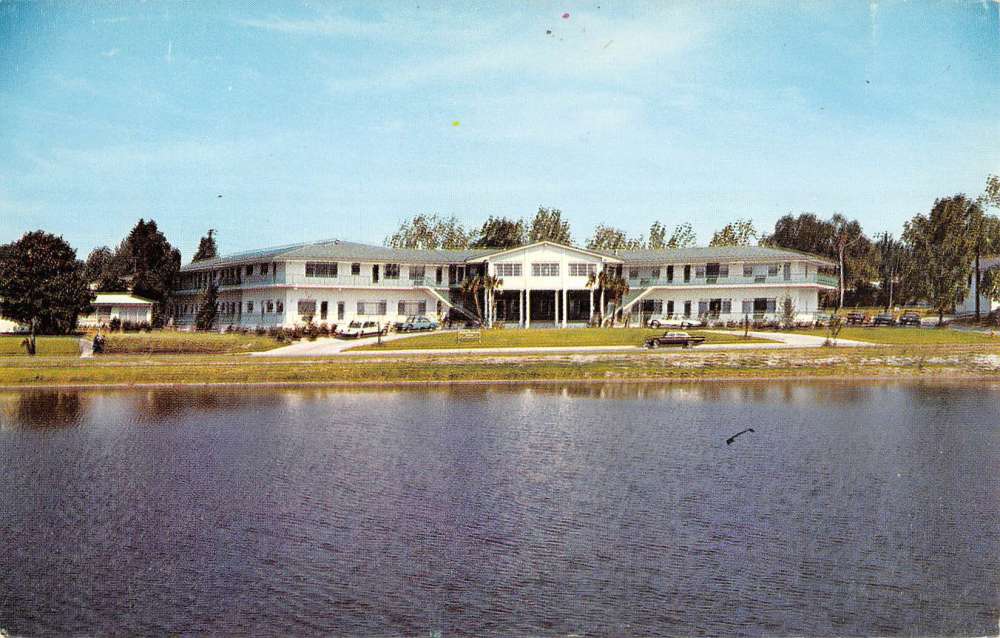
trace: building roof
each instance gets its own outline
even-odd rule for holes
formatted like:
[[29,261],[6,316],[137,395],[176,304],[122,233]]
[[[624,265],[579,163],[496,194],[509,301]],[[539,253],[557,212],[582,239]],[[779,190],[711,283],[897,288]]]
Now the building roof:
[[181,268],[182,271],[201,270],[251,262],[309,260],[381,262],[397,262],[421,264],[435,264],[462,263],[469,259],[496,252],[492,249],[476,249],[454,250],[432,249],[400,249],[336,240],[323,241],[295,244],[239,253],[213,259],[189,263]]
[[133,295],[127,292],[113,292],[111,293],[97,293],[92,305],[154,305],[154,301]]
[[[474,249],[454,250],[432,249],[401,249],[350,242],[335,239],[273,247],[239,253],[213,259],[189,263],[182,267],[180,271],[196,271],[256,262],[310,260],[373,262],[395,262],[415,264],[443,264],[479,261],[490,256],[541,244],[552,244],[552,242],[540,242],[512,249]],[[815,255],[792,250],[757,246],[733,246],[613,251],[609,250],[591,250],[567,245],[571,249],[625,263],[693,263],[713,261],[742,261],[759,262],[797,260],[807,259],[814,262],[832,266],[833,262]]]
[[714,261],[726,262],[728,261],[769,262],[807,259],[811,261],[831,266],[835,265],[832,261],[816,255],[790,249],[761,246],[718,246],[714,247],[697,247],[611,251],[599,251],[607,254],[616,256],[626,263],[692,263]]
[[596,251],[580,247],[562,244],[546,240],[542,240],[516,247],[500,249],[490,249],[483,254],[469,260],[481,261],[514,252],[533,248],[539,246],[551,246],[568,250],[577,253],[591,256],[599,258],[609,259],[613,262],[621,262],[620,258],[609,254],[605,251]]

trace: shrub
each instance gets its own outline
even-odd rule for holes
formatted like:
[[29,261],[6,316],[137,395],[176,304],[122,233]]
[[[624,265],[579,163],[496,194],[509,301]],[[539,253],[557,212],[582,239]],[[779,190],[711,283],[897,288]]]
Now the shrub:
[[113,317],[110,321],[108,325],[109,330],[113,332],[119,331],[122,326],[121,320],[117,317]]

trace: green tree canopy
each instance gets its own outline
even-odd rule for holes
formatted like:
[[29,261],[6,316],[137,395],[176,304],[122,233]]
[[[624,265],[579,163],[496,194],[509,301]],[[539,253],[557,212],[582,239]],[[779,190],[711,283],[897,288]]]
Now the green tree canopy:
[[140,219],[119,247],[115,259],[120,260],[130,280],[132,293],[158,302],[154,308],[153,324],[160,325],[166,303],[170,299],[173,281],[180,268],[181,262],[180,252],[169,243],[157,226],[155,221]]
[[88,256],[85,264],[84,273],[86,280],[100,292],[107,292],[122,291],[127,289],[125,265],[122,261],[116,259],[115,252],[105,245],[94,249]]
[[644,247],[643,237],[633,238],[628,237],[624,231],[620,229],[603,225],[598,225],[595,229],[593,236],[586,243],[587,248],[593,250],[631,250],[640,249]]
[[475,248],[512,248],[525,245],[526,235],[524,224],[522,220],[514,220],[504,217],[498,217],[490,216],[483,224],[476,235],[475,239],[470,245]]
[[209,229],[206,236],[203,236],[200,240],[198,248],[192,260],[197,262],[216,258],[218,255],[216,242],[214,237],[215,229]]
[[928,215],[918,214],[904,225],[903,240],[912,251],[914,267],[907,270],[908,284],[915,293],[929,302],[938,312],[940,321],[944,313],[949,311],[968,293],[970,276],[972,269],[969,257],[973,249],[973,241],[966,231],[971,207],[975,205],[963,194],[936,200]]
[[710,242],[709,246],[750,246],[758,237],[758,233],[753,224],[752,220],[750,218],[737,220],[728,224],[714,234]]
[[34,353],[34,335],[38,332],[64,333],[74,329],[79,314],[90,311],[94,296],[84,275],[84,264],[76,259],[76,252],[61,238],[39,230],[27,233],[15,242],[0,247],[0,314],[13,321],[30,327],[29,353]]
[[196,329],[206,331],[212,329],[216,322],[218,317],[218,288],[216,284],[213,280],[201,296],[199,308],[195,318]]
[[463,249],[468,247],[470,241],[468,233],[456,217],[443,218],[436,214],[418,214],[409,219],[402,222],[398,230],[384,241],[385,245],[395,248],[426,249]]
[[539,207],[530,225],[528,236],[528,243],[547,241],[567,245],[572,245],[569,222],[562,219],[562,213],[560,209]]

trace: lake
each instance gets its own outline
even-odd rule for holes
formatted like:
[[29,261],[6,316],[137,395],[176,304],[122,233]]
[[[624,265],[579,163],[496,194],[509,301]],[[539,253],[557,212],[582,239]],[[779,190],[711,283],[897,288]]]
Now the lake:
[[[14,635],[121,634],[472,635],[980,635],[997,633],[1000,595],[1000,384],[860,384],[829,382],[728,383],[663,385],[517,385],[351,391],[328,389],[187,389],[0,392],[0,628]],[[756,429],[727,445],[726,438],[747,426]]]

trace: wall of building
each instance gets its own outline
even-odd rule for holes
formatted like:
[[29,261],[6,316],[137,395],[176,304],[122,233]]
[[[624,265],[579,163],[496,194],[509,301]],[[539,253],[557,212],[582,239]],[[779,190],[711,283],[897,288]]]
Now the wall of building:
[[720,314],[719,321],[741,321],[745,316],[743,302],[758,299],[774,299],[774,313],[764,313],[764,319],[782,319],[784,299],[791,298],[795,307],[796,321],[805,322],[813,321],[818,311],[818,292],[817,288],[768,286],[752,288],[748,287],[688,288],[679,290],[657,289],[651,292],[636,303],[632,310],[634,315],[643,308],[643,301],[658,301],[662,306],[662,314],[668,315],[669,302],[673,302],[673,316],[683,316],[686,301],[691,303],[691,317],[699,318],[699,303],[719,299],[730,301],[730,312]]

